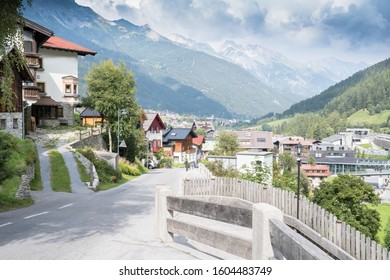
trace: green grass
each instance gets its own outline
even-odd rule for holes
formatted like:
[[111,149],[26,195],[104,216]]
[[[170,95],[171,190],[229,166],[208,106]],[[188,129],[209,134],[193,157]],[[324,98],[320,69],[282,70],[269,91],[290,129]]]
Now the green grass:
[[361,144],[357,145],[359,146],[366,149],[372,149],[372,147],[371,143],[367,143],[365,144]]
[[137,177],[138,176],[132,176],[124,174],[122,174],[122,179],[115,183],[100,183],[99,186],[99,190],[102,191],[110,189],[116,187],[129,181]]
[[3,196],[5,195],[0,194],[0,212],[8,211],[14,209],[26,207],[31,205],[35,203],[34,202],[32,199],[28,199],[20,200],[13,197]]
[[18,189],[19,184],[20,184],[21,177],[17,175],[10,178],[8,178],[3,181],[1,185],[0,192],[2,194],[5,196],[12,197],[14,197]]
[[359,110],[353,114],[349,117],[347,119],[348,124],[352,126],[373,125],[377,125],[382,126],[386,124],[387,120],[390,115],[390,110],[385,110],[378,114],[370,115],[369,114],[368,110]]
[[52,150],[49,152],[49,156],[51,171],[51,186],[53,191],[62,192],[71,192],[71,189],[70,184],[71,186],[70,176],[64,160],[61,154],[61,153],[56,150]]
[[77,158],[74,153],[73,155],[76,161],[79,174],[80,174],[80,178],[82,182],[88,182],[90,181],[90,177],[86,169],[86,168],[78,158]]
[[39,191],[43,190],[43,187],[41,179],[40,164],[39,158],[37,157],[38,158],[35,163],[35,175],[34,179],[30,182],[30,186],[31,190],[35,191]]
[[390,204],[379,204],[375,206],[373,205],[368,205],[370,208],[375,209],[380,213],[381,221],[381,227],[379,232],[378,233],[378,237],[380,241],[381,244],[384,244],[384,232],[385,226],[387,222],[390,217]]

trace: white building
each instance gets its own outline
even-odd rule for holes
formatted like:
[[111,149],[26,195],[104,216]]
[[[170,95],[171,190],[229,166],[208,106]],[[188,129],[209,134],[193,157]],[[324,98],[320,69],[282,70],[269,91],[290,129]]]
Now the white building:
[[63,123],[70,125],[74,124],[73,116],[74,108],[79,102],[78,67],[78,56],[93,55],[97,53],[90,50],[55,36],[51,36],[39,49],[40,61],[40,69],[37,69],[36,76],[36,81],[40,96],[43,97],[32,106],[32,114],[35,118],[38,125],[56,125]]

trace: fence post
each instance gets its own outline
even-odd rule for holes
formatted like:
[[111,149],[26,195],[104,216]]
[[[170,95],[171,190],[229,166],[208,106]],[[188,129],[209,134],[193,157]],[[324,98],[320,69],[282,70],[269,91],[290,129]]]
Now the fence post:
[[167,186],[162,185],[156,186],[155,193],[155,215],[156,223],[155,221],[156,230],[156,234],[157,238],[164,242],[168,242],[173,241],[173,235],[168,232],[167,227],[167,218],[172,218],[172,212],[168,211],[167,204],[167,196],[172,196],[172,190]]
[[283,215],[282,211],[275,207],[271,205],[264,203],[253,204],[252,232],[252,259],[261,260],[265,260],[274,259],[274,252],[271,244],[270,229],[269,222],[270,224],[270,219],[277,219],[283,221]]

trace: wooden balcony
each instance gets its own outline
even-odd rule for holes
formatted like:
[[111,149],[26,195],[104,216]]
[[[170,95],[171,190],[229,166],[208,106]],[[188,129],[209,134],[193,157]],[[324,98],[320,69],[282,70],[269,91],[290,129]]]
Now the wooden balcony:
[[34,100],[38,100],[40,98],[39,91],[37,88],[25,88],[24,87],[23,92],[24,99]]
[[41,68],[40,61],[40,56],[36,54],[25,54],[26,58],[27,66],[31,68]]

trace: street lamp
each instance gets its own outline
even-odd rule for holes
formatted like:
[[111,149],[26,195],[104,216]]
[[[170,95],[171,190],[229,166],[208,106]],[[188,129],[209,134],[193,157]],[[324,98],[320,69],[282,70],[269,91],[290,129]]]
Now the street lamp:
[[297,219],[299,219],[299,211],[300,193],[300,172],[301,162],[301,158],[300,158],[302,150],[302,146],[301,143],[298,143],[297,148],[297,154],[298,174],[298,180],[297,185],[298,189],[297,196]]
[[128,113],[124,110],[122,110],[118,108],[118,128],[117,143],[117,153],[119,157],[119,153],[120,139],[120,117],[121,115],[125,115]]

